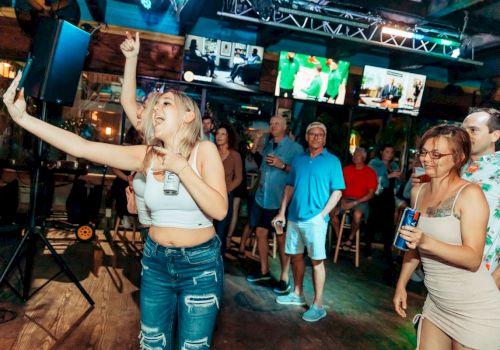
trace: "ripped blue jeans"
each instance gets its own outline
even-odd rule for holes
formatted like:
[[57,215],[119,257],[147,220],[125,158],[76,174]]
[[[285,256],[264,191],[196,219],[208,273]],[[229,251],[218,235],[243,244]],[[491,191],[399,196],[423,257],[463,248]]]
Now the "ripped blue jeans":
[[220,240],[215,236],[211,240],[195,247],[185,248],[164,247],[147,237],[141,262],[142,266],[141,288],[140,293],[141,325],[140,339],[141,349],[150,350],[174,349],[174,333],[177,339],[176,349],[187,350],[210,348],[214,326],[222,297],[223,275],[223,264],[220,252]]

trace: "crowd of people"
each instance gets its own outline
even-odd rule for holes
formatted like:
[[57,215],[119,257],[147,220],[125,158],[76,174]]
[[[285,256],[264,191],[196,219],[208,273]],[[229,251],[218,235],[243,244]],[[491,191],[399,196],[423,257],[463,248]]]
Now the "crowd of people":
[[[168,349],[175,348],[209,348],[222,297],[224,274],[222,257],[226,249],[228,231],[234,232],[238,215],[233,213],[235,195],[245,182],[244,157],[239,154],[233,127],[227,124],[215,126],[212,117],[202,117],[197,104],[183,93],[175,90],[149,95],[143,107],[136,104],[136,68],[141,40],[129,34],[120,47],[126,59],[121,100],[125,113],[142,136],[142,144],[127,146],[92,142],[29,115],[22,92],[15,92],[21,76],[17,76],[2,98],[15,123],[39,138],[71,155],[131,172],[133,180],[129,194],[134,193],[136,210],[144,229],[140,300],[141,325],[140,340],[142,348]],[[408,246],[394,296],[394,309],[400,316],[406,317],[407,298],[406,286],[413,272],[422,264],[428,293],[418,327],[418,346],[422,349],[498,349],[500,342],[500,152],[494,152],[500,133],[500,112],[492,109],[482,109],[471,114],[464,120],[463,127],[440,126],[429,129],[420,140],[417,156],[431,182],[419,183],[422,178],[414,176],[410,205],[422,214],[418,227],[403,226],[399,231]],[[354,151],[351,164],[342,168],[340,160],[326,150],[327,127],[320,122],[311,122],[305,132],[306,149],[288,136],[286,118],[274,115],[269,121],[269,136],[263,141],[264,131],[256,132],[251,153],[260,168],[254,201],[249,200],[249,220],[242,233],[240,251],[244,251],[247,237],[255,231],[260,259],[260,269],[246,277],[249,282],[270,280],[268,253],[270,232],[276,232],[281,270],[278,283],[274,289],[277,303],[287,305],[306,305],[303,284],[305,272],[305,251],[311,261],[314,292],[313,301],[301,317],[306,321],[315,322],[327,316],[323,303],[327,229],[331,218],[335,232],[339,233],[339,215],[349,209],[353,220],[351,233],[342,245],[353,249],[353,233],[366,221],[365,255],[370,257],[373,238],[377,231],[382,234],[384,246],[383,258],[392,264],[392,239],[394,234],[395,190],[402,177],[391,145],[381,145],[378,155],[366,164],[367,152],[361,147]],[[176,196],[163,191],[164,181],[171,173],[179,179]],[[288,279],[291,259],[293,286]],[[290,93],[289,87],[283,84],[282,93]]]

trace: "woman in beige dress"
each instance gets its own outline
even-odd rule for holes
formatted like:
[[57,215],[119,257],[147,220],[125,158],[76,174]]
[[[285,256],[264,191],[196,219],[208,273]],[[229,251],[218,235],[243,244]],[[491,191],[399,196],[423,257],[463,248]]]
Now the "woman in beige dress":
[[482,262],[482,253],[484,248],[489,208],[480,187],[460,178],[460,170],[469,157],[471,145],[467,132],[459,127],[444,125],[432,128],[425,133],[421,141],[418,155],[431,181],[415,187],[412,192],[412,206],[421,213],[419,224],[416,228],[405,226],[400,230],[401,236],[405,239],[410,250],[405,254],[402,270],[397,285],[393,301],[396,312],[402,317],[406,317],[407,296],[406,285],[410,277],[421,261],[425,274],[425,284],[428,292],[418,330],[417,349],[500,349],[500,294],[491,276]]

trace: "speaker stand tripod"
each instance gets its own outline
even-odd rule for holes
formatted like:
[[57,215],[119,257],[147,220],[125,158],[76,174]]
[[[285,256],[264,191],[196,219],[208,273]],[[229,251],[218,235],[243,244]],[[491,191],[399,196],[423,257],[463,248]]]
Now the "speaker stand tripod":
[[[23,237],[18,245],[0,277],[0,286],[4,281],[14,294],[24,301],[27,301],[50,282],[62,273],[66,275],[79,290],[91,306],[94,306],[94,301],[79,282],[77,278],[60,255],[56,251],[44,234],[45,228],[43,223],[41,227],[37,227],[36,223],[37,219],[36,215],[39,187],[41,160],[43,147],[43,143],[39,138],[37,140],[33,173],[31,181],[30,202],[30,206],[28,214],[27,226]],[[43,284],[30,294],[31,283],[37,239],[40,239],[45,247],[49,250],[56,263],[61,267],[60,271],[51,277]],[[21,294],[6,278],[11,269],[18,264],[23,255],[25,255],[25,266],[24,275],[21,274],[23,285],[23,290]],[[44,100],[42,106],[41,120],[45,122],[47,113],[47,106]],[[25,252],[22,248],[26,246]]]

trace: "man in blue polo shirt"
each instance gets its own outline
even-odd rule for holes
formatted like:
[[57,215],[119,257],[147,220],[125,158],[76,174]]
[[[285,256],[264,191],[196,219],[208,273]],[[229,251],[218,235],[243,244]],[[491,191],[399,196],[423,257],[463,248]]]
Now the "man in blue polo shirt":
[[[302,146],[292,140],[286,135],[287,129],[287,119],[281,116],[273,116],[269,123],[270,137],[265,146],[261,155],[255,154],[260,161],[260,178],[258,188],[255,195],[255,202],[251,207],[249,218],[249,227],[254,229],[257,238],[260,261],[260,270],[247,276],[247,281],[252,282],[270,280],[271,276],[269,272],[268,255],[269,251],[268,236],[269,231],[274,230],[270,222],[276,215],[280,207],[281,198],[285,187],[292,159],[303,152]],[[290,289],[288,282],[288,273],[289,259],[285,252],[285,240],[284,235],[277,235],[277,240],[280,258],[281,270],[280,280],[274,291],[279,294],[287,293]],[[257,145],[262,134],[259,133],[253,145]],[[255,148],[251,151],[256,153]]]
[[313,265],[313,279],[315,295],[313,305],[301,316],[305,321],[314,322],[326,316],[326,310],[322,307],[323,292],[325,280],[325,269],[323,261],[326,257],[326,251],[325,247],[327,226],[330,211],[336,206],[341,197],[341,192],[345,187],[341,164],[338,158],[327,151],[324,147],[326,139],[326,126],[319,122],[313,122],[307,127],[306,138],[309,148],[305,153],[294,158],[283,196],[279,213],[272,222],[285,221],[285,213],[288,206],[288,223],[285,247],[285,252],[292,256],[292,267],[294,279],[294,289],[291,293],[276,297],[276,303],[290,305],[306,305],[303,289],[303,282],[305,269],[304,250],[306,246]]

